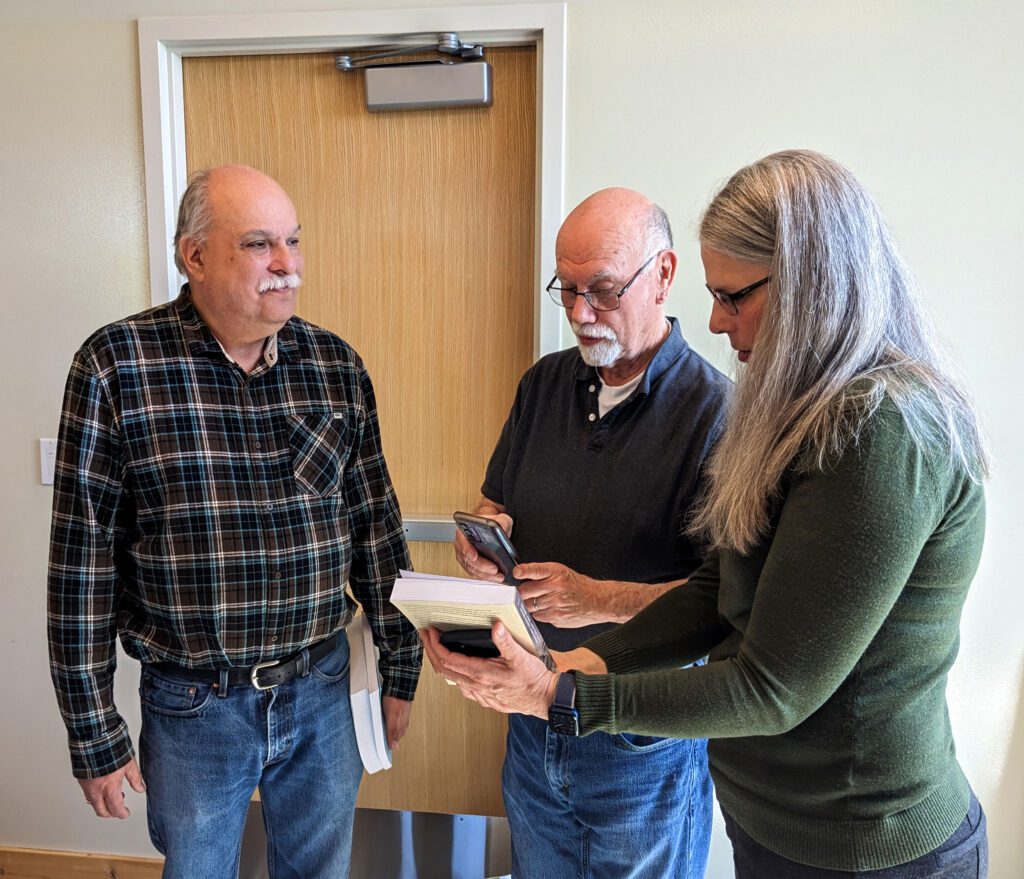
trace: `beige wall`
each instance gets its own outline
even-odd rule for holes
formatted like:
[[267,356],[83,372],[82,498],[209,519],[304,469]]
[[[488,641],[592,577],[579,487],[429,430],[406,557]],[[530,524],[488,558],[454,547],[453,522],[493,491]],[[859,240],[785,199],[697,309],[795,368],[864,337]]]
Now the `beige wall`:
[[[923,286],[939,327],[977,390],[998,463],[989,491],[989,527],[984,559],[964,614],[961,657],[951,677],[949,699],[961,760],[989,811],[994,879],[1024,874],[1024,688],[1024,593],[1016,541],[1024,474],[1017,436],[1024,427],[1016,381],[1023,365],[1018,327],[1024,314],[1016,255],[1021,249],[1024,60],[1024,8],[1015,0],[889,0],[725,3],[579,0],[569,10],[566,204],[613,182],[642,189],[667,207],[681,244],[682,268],[671,303],[693,345],[724,364],[725,348],[705,332],[709,307],[692,238],[693,220],[714,186],[741,164],[774,149],[799,145],[824,150],[851,166],[875,193]],[[370,3],[287,0],[228,2],[3,0],[0,10],[4,51],[0,55],[0,161],[6,324],[1,357],[5,422],[0,459],[0,554],[3,612],[0,621],[0,844],[150,854],[141,800],[127,823],[91,820],[69,772],[61,727],[45,666],[44,595],[50,489],[38,484],[37,437],[55,435],[64,375],[73,350],[93,328],[149,305],[135,18],[142,16],[365,7]],[[134,663],[129,664],[118,685],[119,702],[135,724]],[[726,846],[717,835],[710,877],[730,876]],[[408,0],[374,6],[438,5]]]

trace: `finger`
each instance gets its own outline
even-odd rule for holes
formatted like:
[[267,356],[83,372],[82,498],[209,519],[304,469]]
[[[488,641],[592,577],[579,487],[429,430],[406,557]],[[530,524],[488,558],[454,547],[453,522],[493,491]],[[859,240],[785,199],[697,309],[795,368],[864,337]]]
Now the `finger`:
[[519,576],[519,565],[513,571],[513,576],[517,579],[524,580],[516,586],[522,599],[527,603],[528,608],[532,610],[531,602],[537,598],[544,594],[545,590],[534,581]]
[[478,579],[487,579],[500,572],[497,566],[489,560],[479,554],[461,531],[457,531],[455,538],[455,553],[457,561],[463,569]]
[[404,726],[400,721],[389,719],[387,726],[387,735],[388,745],[392,750],[397,749],[400,740],[405,732]]
[[433,671],[438,674],[442,673],[442,666],[436,657],[428,649],[424,649],[430,665]]
[[515,662],[525,653],[524,649],[514,640],[503,623],[500,620],[495,622],[492,628],[492,639],[495,645],[498,649],[503,659],[510,662]]
[[443,666],[441,658],[438,651],[440,647],[437,630],[432,628],[429,628],[418,631],[424,647],[424,651],[434,671],[440,674],[443,670]]
[[133,790],[139,793],[144,793],[146,789],[145,783],[138,765],[133,758],[126,767],[125,777]]
[[462,564],[475,561],[478,556],[478,554],[460,530],[456,530],[455,539],[455,551],[457,559]]
[[443,664],[452,653],[441,643],[441,631],[435,627],[428,627],[420,630],[421,639],[424,641],[425,648],[430,650],[435,659]]
[[110,797],[110,789],[115,789],[119,794],[121,786],[121,775],[116,773],[114,775],[91,779],[80,779],[79,783],[82,789],[86,803],[92,808],[96,816],[103,818],[115,817],[111,811],[113,803]]
[[501,526],[507,537],[511,537],[513,528],[513,520],[510,515],[504,513],[494,514],[493,517]]
[[557,593],[546,586],[539,585],[540,581],[527,581],[517,587],[520,594],[528,610],[532,613],[551,606],[556,597]]
[[482,660],[472,660],[460,654],[450,651],[440,643],[440,632],[435,629],[422,630],[430,639],[429,655],[432,654],[432,663],[437,673],[443,676],[448,684],[456,684],[460,681],[467,681],[472,680],[472,675],[464,673],[468,670],[458,664],[468,662],[478,662]]
[[479,576],[492,576],[500,571],[496,564],[485,558],[478,555],[475,559],[466,563],[464,567]]
[[556,572],[556,568],[550,563],[538,563],[519,563],[513,570],[513,576],[522,580],[532,580],[536,581],[546,579],[551,576]]
[[486,677],[493,669],[493,664],[499,660],[470,657],[463,654],[448,651],[443,663],[442,672],[445,678],[456,685],[460,684],[475,688],[479,688]]
[[92,800],[87,797],[85,801],[89,807],[93,810],[95,815],[102,818],[110,817],[106,809],[102,799]]
[[103,813],[100,817],[123,818],[127,818],[131,814],[125,802],[120,778],[115,786],[109,786],[104,792],[103,798],[97,805],[102,804]]

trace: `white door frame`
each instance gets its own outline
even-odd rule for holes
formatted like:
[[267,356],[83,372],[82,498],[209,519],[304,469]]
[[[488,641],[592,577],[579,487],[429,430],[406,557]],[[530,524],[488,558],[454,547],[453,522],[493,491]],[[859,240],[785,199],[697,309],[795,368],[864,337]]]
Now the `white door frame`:
[[177,206],[187,181],[181,60],[185,57],[330,51],[376,45],[429,43],[437,32],[456,31],[464,41],[492,45],[536,44],[538,69],[537,94],[536,231],[534,276],[536,295],[534,351],[535,357],[560,349],[561,310],[548,306],[543,288],[553,261],[555,239],[563,211],[564,140],[566,58],[566,3],[523,4],[394,10],[264,14],[139,19],[138,26],[151,291],[153,305],[165,303],[174,297],[182,280],[174,265],[171,244],[175,228]]

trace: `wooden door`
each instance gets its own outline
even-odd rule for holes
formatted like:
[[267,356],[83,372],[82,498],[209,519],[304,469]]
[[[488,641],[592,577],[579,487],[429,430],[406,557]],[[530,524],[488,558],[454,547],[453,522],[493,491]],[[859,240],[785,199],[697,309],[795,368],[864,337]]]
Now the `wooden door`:
[[[487,461],[513,397],[518,378],[531,363],[537,292],[533,289],[535,201],[536,52],[531,46],[487,50],[493,69],[493,107],[373,113],[366,111],[362,73],[337,73],[333,54],[188,58],[183,61],[187,158],[190,170],[227,162],[249,163],[276,178],[291,195],[299,214],[306,266],[298,314],[346,338],[364,358],[375,386],[386,455],[405,517],[446,516],[475,504]],[[499,793],[506,720],[461,698],[425,665],[414,705],[412,724],[390,771],[363,778],[359,806],[484,815],[504,814]],[[410,543],[416,569],[458,575],[449,543]]]

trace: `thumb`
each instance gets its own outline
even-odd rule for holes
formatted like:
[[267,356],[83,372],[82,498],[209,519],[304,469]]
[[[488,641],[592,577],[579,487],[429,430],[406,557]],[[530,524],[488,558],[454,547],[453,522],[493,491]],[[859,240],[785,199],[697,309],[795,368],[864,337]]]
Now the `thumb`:
[[145,792],[146,788],[141,772],[134,758],[126,765],[125,777],[132,789],[139,793]]
[[511,661],[515,660],[523,650],[523,649],[510,634],[506,626],[500,621],[496,621],[492,629],[492,639],[495,645],[498,649],[503,659]]
[[536,580],[545,579],[549,574],[549,564],[536,562],[530,563],[519,563],[513,570],[513,576],[520,580]]

